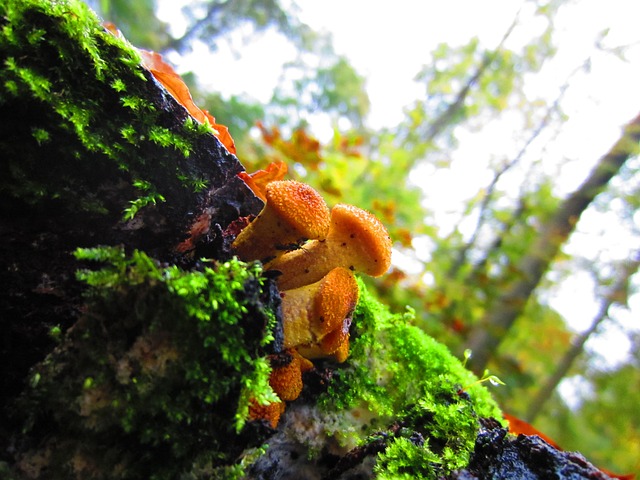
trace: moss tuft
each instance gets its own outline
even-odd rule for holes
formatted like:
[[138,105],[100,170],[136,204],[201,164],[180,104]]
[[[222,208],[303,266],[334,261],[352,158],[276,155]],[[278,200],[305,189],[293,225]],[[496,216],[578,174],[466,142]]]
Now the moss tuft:
[[344,443],[350,440],[343,435],[365,438],[356,441],[361,444],[379,440],[381,433],[388,440],[386,449],[379,455],[375,470],[380,478],[435,478],[467,465],[475,443],[481,417],[501,418],[501,412],[490,394],[449,350],[412,324],[413,312],[393,314],[370,295],[360,281],[361,299],[354,315],[351,354],[346,368],[337,370],[327,393],[319,400],[324,410],[357,412],[357,418],[368,419],[360,431],[342,432],[339,422],[333,427],[336,434],[342,434]]
[[[100,270],[82,270],[77,277],[90,286],[84,317],[56,350],[33,374],[30,389],[21,402],[32,405],[22,410],[34,416],[26,421],[28,435],[56,447],[56,456],[40,466],[56,478],[73,477],[72,465],[95,465],[95,472],[114,472],[112,478],[174,478],[198,468],[238,470],[237,456],[250,445],[240,434],[247,418],[250,398],[269,403],[277,399],[269,384],[270,367],[265,355],[265,347],[273,341],[274,316],[265,313],[261,298],[264,282],[259,265],[243,263],[235,260],[215,265],[204,262],[198,270],[186,271],[174,266],[162,267],[142,252],[135,251],[129,256],[120,248],[79,249],[76,255],[80,260],[104,263]],[[54,423],[59,436],[54,439],[47,436],[47,426]],[[44,461],[40,450],[34,450],[32,462]],[[82,445],[70,440],[83,437]],[[90,471],[82,477],[93,478]]]
[[[0,151],[7,160],[0,167],[0,189],[19,199],[35,203],[55,198],[61,200],[71,208],[90,201],[96,190],[131,187],[135,178],[155,184],[158,195],[169,199],[190,195],[193,190],[204,193],[203,183],[196,173],[205,169],[207,158],[192,158],[196,145],[201,145],[204,137],[213,138],[211,126],[194,121],[152,77],[141,65],[137,49],[104,28],[95,14],[80,0],[7,0],[0,3],[0,113],[3,117],[25,119],[4,135],[0,131]],[[179,177],[188,177],[188,181],[177,183],[182,188],[173,190],[158,179],[163,171],[174,172]],[[130,199],[140,208],[154,203],[143,197]],[[105,179],[111,179],[118,187],[105,185]],[[111,214],[121,213],[128,205],[122,204],[119,211]],[[37,134],[47,128],[48,137]],[[236,157],[227,159],[232,164],[237,163]],[[46,139],[47,149],[40,148]],[[136,189],[130,188],[132,197]],[[129,219],[132,210],[126,212]]]
[[376,478],[380,480],[413,480],[417,478],[425,479],[430,478],[435,478],[435,471],[433,465],[440,463],[440,458],[435,454],[424,444],[419,445],[409,439],[404,437],[394,439],[388,446],[385,451],[380,454],[375,468],[376,474]]

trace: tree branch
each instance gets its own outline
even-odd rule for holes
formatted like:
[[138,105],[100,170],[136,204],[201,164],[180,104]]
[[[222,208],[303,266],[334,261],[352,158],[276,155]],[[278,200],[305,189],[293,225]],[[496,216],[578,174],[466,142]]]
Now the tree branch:
[[495,59],[506,41],[516,26],[520,12],[519,10],[513,21],[503,36],[501,40],[495,49],[489,52],[485,52],[482,61],[474,73],[468,80],[456,96],[455,100],[449,104],[445,111],[440,114],[431,124],[423,140],[425,143],[429,143],[438,135],[450,124],[451,120],[462,107],[471,90]]
[[522,312],[528,300],[556,255],[573,230],[580,216],[599,193],[603,191],[608,183],[617,173],[628,158],[637,152],[640,135],[640,114],[627,124],[621,137],[607,154],[603,156],[587,178],[561,205],[556,212],[541,229],[541,234],[533,244],[528,254],[524,256],[516,267],[521,277],[501,296],[478,324],[473,329],[464,347],[472,350],[474,354],[469,363],[470,367],[477,372],[483,371],[491,357],[508,331]]
[[[547,109],[546,113],[514,158],[509,161],[496,171],[492,180],[480,205],[480,212],[476,226],[470,239],[458,252],[456,260],[450,269],[448,273],[449,278],[453,278],[466,261],[468,252],[475,244],[482,228],[486,222],[489,209],[496,188],[499,181],[511,168],[519,163],[526,153],[531,144],[536,140],[548,125],[551,120],[552,114],[559,110],[560,103],[569,87],[570,81],[579,71],[584,70],[590,62],[591,57],[589,57],[567,77],[552,105]],[[502,229],[505,233],[510,229],[510,222]],[[518,218],[521,211],[519,208],[513,218]],[[496,239],[495,244],[501,244],[501,239]]]
[[553,392],[557,387],[561,380],[565,377],[576,360],[584,350],[584,346],[591,336],[605,320],[609,318],[609,310],[612,305],[619,301],[621,292],[626,292],[630,277],[636,272],[640,266],[640,255],[636,254],[636,259],[624,265],[622,273],[614,285],[601,303],[600,307],[589,328],[576,337],[572,343],[571,347],[567,350],[562,358],[558,363],[555,370],[552,374],[538,391],[533,400],[529,405],[524,420],[530,423],[534,421]]
[[195,21],[185,32],[181,37],[173,39],[164,47],[163,51],[175,50],[177,52],[182,52],[188,44],[198,32],[202,28],[207,24],[211,22],[213,17],[226,7],[230,0],[225,1],[220,3],[215,1],[210,2],[205,15],[201,18]]

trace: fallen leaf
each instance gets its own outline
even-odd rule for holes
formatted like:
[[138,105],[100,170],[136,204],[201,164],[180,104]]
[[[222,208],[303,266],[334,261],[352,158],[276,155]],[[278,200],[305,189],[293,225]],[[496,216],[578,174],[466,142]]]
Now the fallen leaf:
[[[537,435],[556,449],[562,451],[562,448],[550,438],[528,423],[512,415],[503,412],[503,417],[509,424],[509,431],[514,434],[533,435]],[[635,480],[635,474],[628,474],[618,475],[604,469],[599,470],[611,477],[623,480]]]
[[264,169],[258,170],[250,174],[246,172],[240,172],[238,175],[251,189],[256,196],[266,203],[266,187],[269,182],[283,179],[288,170],[286,163],[281,161],[271,163]]
[[[187,86],[182,79],[175,71],[172,66],[165,62],[159,53],[142,49],[137,49],[141,56],[142,60],[142,66],[151,72],[154,77],[188,112],[193,117],[201,123],[206,123],[210,125],[215,135],[230,153],[235,154],[236,150],[234,142],[226,126],[217,123],[214,117],[207,111],[199,108],[194,102],[190,92]],[[124,39],[123,35],[117,27],[111,22],[104,22],[104,27],[115,36],[119,38]]]
[[208,123],[213,129],[215,135],[227,149],[231,153],[235,154],[236,150],[234,142],[226,126],[216,123],[215,119],[208,111],[200,109],[195,104],[188,88],[182,79],[175,71],[172,66],[165,62],[159,53],[151,51],[139,49],[142,59],[142,64],[167,90],[178,102],[186,108],[190,115],[201,123]]
[[528,423],[514,416],[507,413],[503,413],[503,417],[509,424],[509,429],[511,433],[516,434],[533,435],[537,435],[558,450],[562,450],[558,444],[554,442],[551,438],[547,436]]

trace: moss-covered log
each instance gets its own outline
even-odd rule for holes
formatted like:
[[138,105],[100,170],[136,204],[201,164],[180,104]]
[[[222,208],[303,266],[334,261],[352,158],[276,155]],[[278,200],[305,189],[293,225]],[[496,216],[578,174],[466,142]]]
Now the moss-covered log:
[[101,245],[124,245],[128,251],[140,248],[161,261],[182,261],[186,257],[175,248],[192,235],[204,232],[196,250],[187,252],[193,257],[220,255],[221,232],[231,220],[259,209],[260,205],[234,175],[243,168],[210,133],[208,127],[199,124],[142,68],[136,51],[100,27],[97,19],[81,3],[8,1],[1,5],[0,71],[0,153],[1,276],[0,300],[3,332],[2,365],[8,370],[1,376],[0,390],[3,401],[15,393],[27,370],[53,346],[47,332],[53,327],[68,328],[75,320],[80,303],[75,273],[78,266],[71,253],[78,247]]
[[[104,29],[82,2],[8,1],[0,5],[0,119],[0,320],[3,332],[0,362],[0,451],[29,475],[65,478],[70,464],[84,476],[109,472],[118,464],[129,478],[150,475],[152,465],[167,478],[180,470],[185,455],[192,464],[198,449],[176,431],[185,431],[218,459],[242,451],[247,442],[217,444],[227,430],[233,432],[243,382],[267,386],[266,339],[272,338],[266,306],[274,296],[254,269],[234,263],[195,265],[200,258],[226,259],[222,231],[236,218],[259,211],[262,205],[235,175],[243,168],[212,134],[210,126],[199,124],[141,65],[137,50]],[[109,261],[111,272],[102,271],[106,284],[93,277],[90,298],[82,297],[87,288],[75,276],[90,259]],[[221,303],[216,319],[225,314],[225,325],[209,321],[196,304],[204,299]],[[74,255],[78,248],[101,246],[82,255]],[[238,325],[250,317],[255,326]]]
[[[80,0],[6,0],[0,4],[0,323],[3,333],[0,349],[0,474],[4,478],[103,479],[260,478],[468,478],[501,466],[497,452],[491,466],[481,457],[487,449],[480,420],[501,415],[483,384],[443,347],[412,325],[413,313],[393,314],[371,297],[360,282],[360,300],[351,323],[351,355],[344,364],[316,360],[314,369],[305,373],[302,396],[290,404],[275,431],[263,420],[251,420],[250,405],[279,402],[269,384],[269,354],[282,352],[280,294],[259,263],[243,264],[229,254],[230,224],[240,217],[259,212],[263,205],[236,175],[243,167],[215,138],[209,125],[199,123],[141,66],[137,50],[106,30]],[[462,470],[471,462],[476,470]]]

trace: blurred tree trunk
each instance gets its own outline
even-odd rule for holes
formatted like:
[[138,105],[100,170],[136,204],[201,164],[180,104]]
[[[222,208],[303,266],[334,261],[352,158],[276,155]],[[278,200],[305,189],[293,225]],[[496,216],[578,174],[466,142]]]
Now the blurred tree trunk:
[[585,345],[593,333],[595,333],[601,324],[609,318],[608,313],[611,306],[616,303],[626,303],[629,281],[640,265],[640,257],[626,264],[625,264],[619,277],[601,304],[599,309],[589,328],[577,336],[569,349],[558,363],[554,372],[541,387],[530,404],[523,420],[532,423],[541,411],[544,405],[561,381],[567,374],[576,360],[582,353]]
[[553,260],[575,227],[581,215],[599,193],[603,191],[608,183],[618,172],[628,158],[637,152],[640,135],[640,114],[625,126],[622,136],[608,152],[603,156],[585,181],[570,195],[562,203],[554,215],[540,229],[540,235],[534,242],[530,250],[515,267],[520,276],[497,300],[481,321],[472,329],[464,348],[472,350],[473,354],[469,362],[469,367],[477,373],[482,373],[490,359],[524,309],[529,298]]

